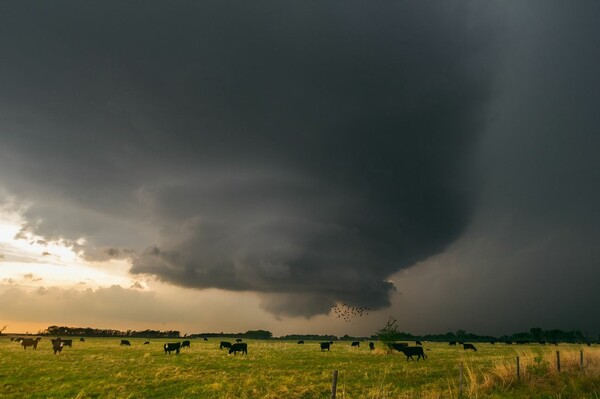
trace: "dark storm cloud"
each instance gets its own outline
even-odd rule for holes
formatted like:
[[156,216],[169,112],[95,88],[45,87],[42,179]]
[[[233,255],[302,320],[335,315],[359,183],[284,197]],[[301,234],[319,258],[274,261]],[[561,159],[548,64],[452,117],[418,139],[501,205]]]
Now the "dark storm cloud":
[[3,5],[0,11],[0,86],[0,115],[3,145],[0,151],[1,182],[11,194],[29,201],[24,230],[51,239],[64,239],[95,259],[124,255],[126,248],[146,249],[133,261],[132,273],[148,273],[179,286],[264,292],[264,308],[277,314],[308,315],[326,312],[335,301],[376,308],[387,306],[394,286],[385,280],[392,273],[440,251],[464,232],[478,188],[470,169],[490,90],[491,35],[495,29],[489,6],[461,3],[372,5],[359,2],[329,3],[224,3],[200,6],[186,1],[167,6],[52,2],[32,7],[28,4]]
[[597,110],[600,103],[600,77],[597,72],[600,61],[600,28],[597,23],[600,7],[599,2],[564,3],[556,1],[545,3],[543,10],[522,4],[511,9],[512,25],[509,30],[513,48],[498,79],[504,90],[493,107],[496,119],[483,143],[483,164],[487,173],[477,230],[505,254],[503,258],[495,255],[490,263],[510,277],[505,283],[490,287],[489,296],[504,304],[505,309],[513,309],[513,323],[523,325],[529,320],[535,320],[545,327],[579,328],[591,332],[600,333],[600,323],[589,316],[600,311],[600,297],[594,283],[600,279],[600,252],[597,243],[600,239],[600,165],[598,159],[600,115]]
[[600,276],[600,177],[599,147],[600,61],[600,2],[575,2],[545,1],[512,3],[507,12],[506,52],[495,76],[498,92],[490,107],[490,121],[482,138],[478,164],[483,178],[482,193],[471,224],[463,237],[444,252],[406,274],[397,284],[403,293],[403,310],[418,313],[423,321],[422,330],[467,328],[486,333],[497,334],[528,331],[531,327],[577,329],[593,335],[600,333],[600,323],[594,315],[600,313],[600,292],[597,287]]

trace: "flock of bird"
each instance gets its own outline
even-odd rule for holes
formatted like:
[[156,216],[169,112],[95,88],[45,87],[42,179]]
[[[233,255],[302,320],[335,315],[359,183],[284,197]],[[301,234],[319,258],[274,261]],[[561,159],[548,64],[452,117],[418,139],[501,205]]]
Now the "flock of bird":
[[341,304],[331,305],[330,309],[336,317],[341,319],[347,322],[352,322],[354,318],[358,317],[362,317],[364,313],[364,315],[368,315],[369,308],[365,306],[357,307],[347,305],[343,303]]

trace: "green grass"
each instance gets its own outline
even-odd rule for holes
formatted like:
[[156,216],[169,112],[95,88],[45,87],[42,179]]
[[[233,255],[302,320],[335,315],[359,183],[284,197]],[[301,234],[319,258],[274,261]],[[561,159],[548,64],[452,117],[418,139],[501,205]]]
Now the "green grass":
[[[86,342],[73,341],[73,348],[65,347],[60,355],[54,355],[49,338],[44,337],[36,350],[23,350],[19,344],[2,337],[0,341],[0,398],[284,398],[330,398],[332,370],[339,370],[337,398],[444,398],[459,397],[459,364],[463,363],[463,397],[496,398],[532,397],[545,398],[600,398],[600,348],[575,345],[562,345],[555,347],[477,344],[479,351],[475,353],[440,343],[423,343],[428,357],[427,361],[407,362],[403,354],[388,355],[382,348],[371,352],[365,343],[359,348],[351,348],[349,342],[335,342],[329,352],[321,352],[318,343],[307,341],[304,345],[283,341],[248,341],[248,355],[228,355],[226,350],[219,350],[219,339],[192,340],[191,348],[185,348],[180,355],[164,355],[162,344],[178,340],[151,340],[151,345],[143,345],[144,339],[130,339],[132,347],[119,347],[120,339],[102,338],[86,338]],[[562,370],[559,374],[555,369],[556,350],[561,350]],[[521,360],[521,380],[516,380],[515,359],[518,354]],[[584,349],[585,369],[579,370],[579,349]]]

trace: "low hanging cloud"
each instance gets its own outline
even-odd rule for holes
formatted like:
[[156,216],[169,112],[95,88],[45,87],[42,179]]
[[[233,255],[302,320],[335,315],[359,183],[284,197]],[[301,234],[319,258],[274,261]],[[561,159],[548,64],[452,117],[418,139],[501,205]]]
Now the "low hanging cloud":
[[[0,128],[5,132],[0,157],[5,187],[12,195],[29,201],[24,229],[45,238],[76,243],[89,259],[133,257],[131,273],[153,275],[166,282],[188,287],[262,292],[264,309],[279,315],[308,316],[326,312],[337,301],[374,308],[387,307],[395,288],[387,276],[441,251],[463,233],[473,210],[478,183],[470,168],[490,95],[491,36],[495,28],[489,8],[468,2],[460,6],[443,3],[378,6],[352,2],[331,9],[331,3],[248,5],[240,1],[232,6],[180,4],[172,7],[121,5],[111,8],[58,3],[33,16],[16,4],[0,18],[0,34],[15,38],[15,46],[0,45],[6,60],[0,67]],[[28,28],[23,31],[22,20],[5,15],[27,15]]]

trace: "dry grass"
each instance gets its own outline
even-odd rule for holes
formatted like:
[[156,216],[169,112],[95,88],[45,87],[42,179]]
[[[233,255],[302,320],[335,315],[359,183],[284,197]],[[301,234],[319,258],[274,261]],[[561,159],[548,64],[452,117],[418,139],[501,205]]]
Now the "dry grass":
[[[152,344],[144,346],[141,340],[132,340],[132,347],[119,347],[118,340],[91,338],[84,343],[75,343],[58,355],[53,354],[48,339],[42,340],[37,351],[25,350],[7,340],[0,340],[0,398],[38,397],[43,398],[214,398],[225,399],[264,398],[309,399],[330,397],[332,370],[339,370],[337,399],[427,399],[458,398],[461,391],[459,376],[461,362],[463,366],[462,397],[477,398],[600,398],[600,347],[583,347],[576,345],[562,345],[554,347],[479,344],[477,353],[439,343],[425,343],[426,361],[407,361],[404,355],[396,353],[389,355],[383,350],[370,351],[366,348],[351,348],[349,343],[336,342],[330,352],[321,352],[317,342],[308,342],[304,345],[279,341],[249,341],[249,354],[234,356],[218,349],[218,339],[205,342],[196,340],[178,356],[164,356],[161,340],[152,340]],[[557,372],[556,365],[556,349],[561,351],[562,371]],[[579,368],[579,349],[584,349],[584,369]],[[521,376],[516,378],[516,356],[520,356]]]
[[[600,397],[600,350],[596,348],[583,349],[583,368],[581,364],[580,349],[570,348],[560,348],[560,372],[557,366],[557,348],[547,348],[533,347],[519,350],[512,359],[496,359],[488,369],[478,370],[469,364],[465,365],[465,373],[466,387],[464,391],[468,397],[485,397],[503,394],[515,394],[527,392],[526,396],[533,397],[562,397],[593,398]],[[516,356],[519,356],[519,375],[517,378],[517,369]]]

